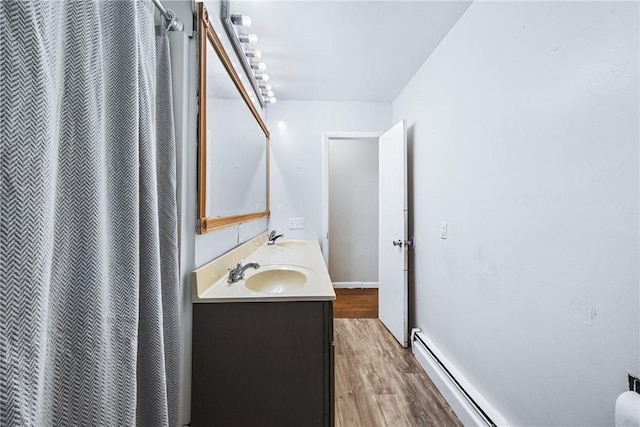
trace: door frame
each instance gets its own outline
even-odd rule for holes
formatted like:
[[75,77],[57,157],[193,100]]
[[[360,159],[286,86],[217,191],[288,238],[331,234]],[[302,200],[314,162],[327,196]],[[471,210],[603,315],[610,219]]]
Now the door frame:
[[[337,132],[323,132],[322,135],[322,253],[328,270],[329,266],[329,244],[328,240],[329,224],[329,144],[331,140],[350,139],[364,139],[368,140],[377,139],[385,132]],[[364,282],[361,287],[378,287],[369,282],[367,286],[363,286]],[[348,283],[342,284],[341,282],[342,287],[348,287]]]

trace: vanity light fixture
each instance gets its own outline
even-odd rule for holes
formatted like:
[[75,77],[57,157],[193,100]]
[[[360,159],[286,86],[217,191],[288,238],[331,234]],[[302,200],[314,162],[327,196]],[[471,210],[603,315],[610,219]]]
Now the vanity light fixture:
[[238,14],[232,14],[230,18],[233,25],[241,26],[246,27],[250,27],[252,22],[250,17],[246,15]]
[[227,34],[244,70],[249,81],[249,85],[245,84],[245,86],[251,86],[253,95],[251,99],[257,99],[260,106],[264,108],[266,103],[275,103],[276,99],[270,85],[266,84],[269,79],[269,75],[265,73],[266,68],[266,64],[258,60],[262,58],[262,51],[253,46],[259,41],[257,35],[251,33],[247,30],[251,25],[251,17],[241,14],[232,14],[230,10],[230,4],[231,0],[221,0],[221,20]]

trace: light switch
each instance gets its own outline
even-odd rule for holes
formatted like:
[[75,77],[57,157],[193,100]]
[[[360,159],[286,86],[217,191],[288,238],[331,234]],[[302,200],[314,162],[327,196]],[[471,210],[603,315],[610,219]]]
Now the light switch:
[[289,218],[289,229],[304,229],[304,218]]
[[447,228],[447,222],[443,221],[442,220],[440,227],[440,235],[441,239],[447,239],[447,233],[448,235]]

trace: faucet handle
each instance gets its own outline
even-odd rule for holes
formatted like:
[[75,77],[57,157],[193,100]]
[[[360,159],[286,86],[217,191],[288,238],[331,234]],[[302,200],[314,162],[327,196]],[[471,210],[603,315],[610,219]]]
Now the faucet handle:
[[237,263],[236,267],[229,267],[228,270],[229,271],[240,269],[242,267],[243,259],[242,259]]

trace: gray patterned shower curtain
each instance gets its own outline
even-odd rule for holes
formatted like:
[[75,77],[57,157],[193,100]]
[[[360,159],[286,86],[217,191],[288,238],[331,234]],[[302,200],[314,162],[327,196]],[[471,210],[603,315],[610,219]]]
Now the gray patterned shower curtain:
[[163,31],[155,32],[152,3],[137,1],[28,1],[0,0],[0,426],[177,426],[179,335],[177,216],[175,189],[175,154],[168,40]]

